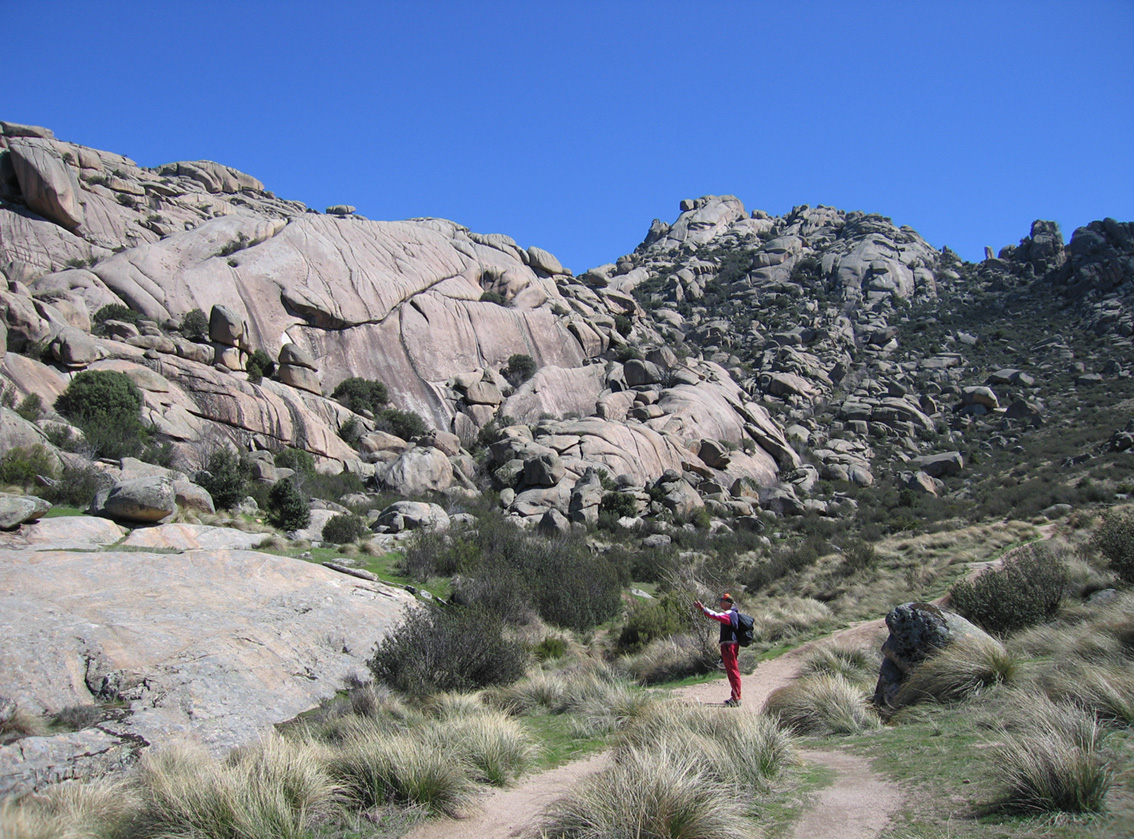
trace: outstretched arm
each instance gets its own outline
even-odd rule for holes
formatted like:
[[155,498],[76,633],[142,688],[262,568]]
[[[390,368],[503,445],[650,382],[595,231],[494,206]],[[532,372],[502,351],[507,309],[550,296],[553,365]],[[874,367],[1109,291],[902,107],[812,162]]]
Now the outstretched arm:
[[702,611],[704,615],[712,619],[725,624],[732,624],[731,612],[720,612],[707,608],[699,601],[695,601],[694,605]]

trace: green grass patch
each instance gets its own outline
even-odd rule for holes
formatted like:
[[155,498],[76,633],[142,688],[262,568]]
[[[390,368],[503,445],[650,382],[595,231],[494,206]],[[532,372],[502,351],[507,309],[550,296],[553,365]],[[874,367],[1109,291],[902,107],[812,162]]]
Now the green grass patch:
[[578,728],[573,722],[571,714],[554,714],[544,713],[524,716],[518,719],[540,745],[540,753],[533,765],[533,772],[545,771],[586,757],[609,747],[610,736],[579,737]]

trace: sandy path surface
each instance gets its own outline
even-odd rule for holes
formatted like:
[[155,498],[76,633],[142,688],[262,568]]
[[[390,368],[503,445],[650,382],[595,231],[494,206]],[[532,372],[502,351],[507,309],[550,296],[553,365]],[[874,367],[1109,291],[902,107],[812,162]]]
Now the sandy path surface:
[[494,791],[457,819],[441,818],[422,824],[406,835],[405,839],[503,839],[534,836],[542,811],[582,779],[603,769],[610,765],[610,754],[605,752],[524,779],[518,786]]

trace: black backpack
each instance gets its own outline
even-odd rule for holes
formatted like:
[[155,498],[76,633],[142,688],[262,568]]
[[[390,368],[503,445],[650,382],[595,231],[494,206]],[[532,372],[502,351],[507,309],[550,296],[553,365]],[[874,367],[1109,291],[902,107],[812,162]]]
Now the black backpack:
[[754,621],[753,617],[738,612],[737,640],[740,647],[747,647],[754,641]]

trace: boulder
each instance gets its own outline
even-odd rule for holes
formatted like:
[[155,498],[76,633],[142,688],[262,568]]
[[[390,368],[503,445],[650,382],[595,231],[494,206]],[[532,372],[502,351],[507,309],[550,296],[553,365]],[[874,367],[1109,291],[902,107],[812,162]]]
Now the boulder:
[[19,527],[27,522],[34,521],[38,519],[52,508],[51,504],[43,499],[35,496],[28,496],[0,494],[0,530],[9,530]]
[[443,508],[436,504],[424,502],[399,501],[385,508],[379,515],[373,526],[377,529],[384,529],[388,532],[396,533],[408,530],[446,530],[450,525],[450,517]]
[[176,497],[172,480],[167,477],[143,477],[116,482],[110,489],[97,494],[90,512],[118,521],[144,523],[160,521],[176,512]]
[[562,535],[569,532],[571,528],[571,520],[558,510],[554,508],[550,508],[540,517],[537,527],[538,531],[546,535]]
[[85,219],[85,212],[80,199],[80,188],[74,172],[57,151],[54,141],[40,138],[10,138],[8,142],[9,153],[22,196],[31,210],[68,230],[74,230],[80,227]]
[[185,479],[174,479],[173,486],[177,506],[186,510],[195,510],[199,512],[210,514],[215,513],[215,505],[210,493],[202,487]]
[[914,464],[918,465],[921,471],[934,478],[959,475],[963,471],[964,465],[964,459],[960,452],[949,452],[921,457],[913,460]]
[[522,480],[523,484],[528,487],[552,487],[559,483],[567,472],[561,457],[553,453],[544,453],[525,461]]
[[228,346],[236,347],[241,346],[246,331],[244,322],[240,315],[225,306],[217,304],[211,308],[209,323],[209,336],[211,341]]
[[104,353],[99,343],[88,333],[73,327],[63,327],[51,345],[51,351],[54,358],[62,364],[68,367],[84,367],[104,357]]
[[568,510],[568,516],[571,522],[581,522],[589,525],[597,523],[604,491],[598,471],[593,468],[588,468],[575,484],[571,492]]
[[276,371],[276,378],[282,383],[294,388],[316,394],[321,394],[321,387],[317,371],[309,367],[287,364],[280,364]]
[[660,383],[662,379],[662,372],[656,364],[642,359],[631,359],[625,362],[623,368],[626,384],[630,387],[639,387],[652,385]]
[[278,356],[279,365],[286,365],[302,367],[311,370],[318,370],[314,357],[306,350],[293,343],[287,343],[282,346]]
[[911,673],[919,664],[939,650],[962,638],[976,638],[991,644],[999,643],[986,633],[959,615],[930,603],[912,602],[897,606],[887,614],[885,621],[890,634],[882,646],[883,660],[874,695],[874,704],[883,712],[893,708],[900,689]]
[[419,496],[431,491],[443,491],[452,485],[454,476],[453,467],[444,452],[434,447],[416,446],[400,454],[386,472],[383,481],[387,489],[405,496]]

